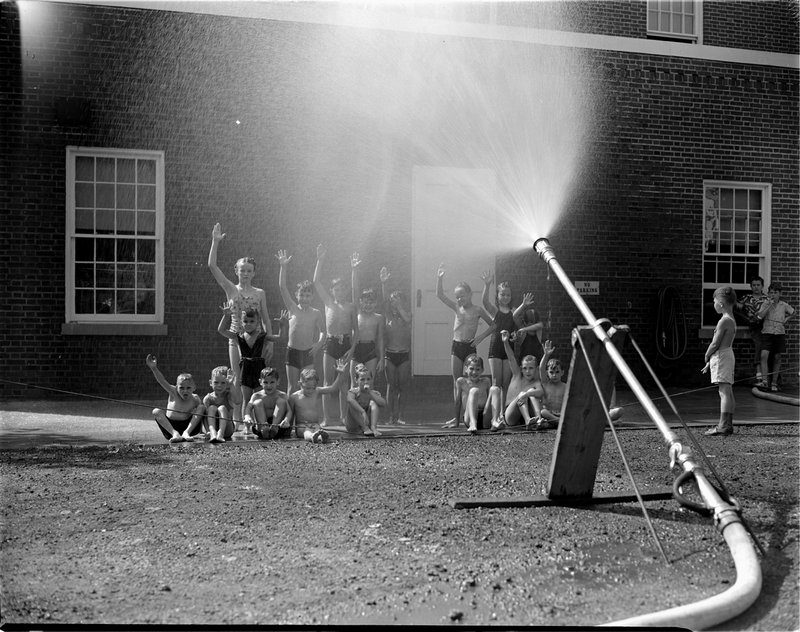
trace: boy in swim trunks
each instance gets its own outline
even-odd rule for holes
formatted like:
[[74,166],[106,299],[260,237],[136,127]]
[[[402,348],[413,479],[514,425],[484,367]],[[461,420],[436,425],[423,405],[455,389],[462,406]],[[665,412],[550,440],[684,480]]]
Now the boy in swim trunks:
[[498,423],[499,416],[502,411],[500,404],[500,388],[492,385],[490,377],[483,375],[483,360],[475,354],[471,354],[464,360],[463,371],[464,375],[457,380],[457,386],[459,394],[456,409],[457,418],[462,419],[470,434],[476,434],[479,428],[486,428]]
[[348,391],[348,415],[345,422],[346,430],[350,433],[362,433],[367,436],[379,436],[378,426],[380,409],[386,406],[386,401],[377,390],[372,390],[372,372],[364,365],[359,363],[356,367],[356,375],[355,386]]
[[169,384],[158,367],[156,358],[149,353],[145,361],[157,381],[169,395],[166,410],[158,408],[153,409],[152,413],[162,433],[170,443],[176,443],[184,441],[193,442],[193,437],[199,433],[201,428],[200,424],[205,410],[199,396],[195,394],[195,383],[192,376],[187,373],[182,373],[177,377],[175,385]]
[[[443,283],[445,272],[444,264],[440,264],[437,273],[437,297],[446,305],[455,312],[453,332],[453,341],[451,347],[451,367],[453,379],[453,396],[456,409],[460,408],[460,396],[457,382],[462,376],[465,361],[468,356],[477,353],[476,348],[485,337],[491,333],[494,324],[485,309],[472,303],[472,291],[469,285],[463,281],[456,285],[454,292],[455,301],[448,298],[443,290]],[[445,428],[457,427],[459,422],[459,416],[458,414],[444,425]],[[482,318],[489,327],[476,336],[479,323]]]
[[237,408],[241,408],[241,389],[237,381],[236,374],[226,366],[220,366],[213,369],[209,383],[212,389],[203,399],[209,426],[209,442],[214,443],[222,443],[231,438],[235,430],[234,417],[234,412]]
[[560,360],[551,357],[555,348],[550,340],[546,340],[543,347],[543,355],[540,362],[539,371],[542,377],[541,386],[543,393],[539,422],[526,424],[529,429],[544,430],[556,428],[559,423],[563,401],[566,391],[566,384],[562,381],[563,369]]
[[299,382],[301,388],[290,395],[289,402],[294,419],[296,436],[312,443],[325,443],[329,442],[329,436],[320,423],[320,409],[321,399],[323,395],[338,391],[340,381],[347,368],[347,363],[341,358],[334,366],[338,376],[330,386],[318,386],[319,381],[315,368],[302,369]]
[[245,407],[244,421],[252,425],[254,434],[261,439],[281,438],[291,435],[291,424],[292,418],[287,393],[278,390],[279,378],[278,371],[271,367],[265,367],[260,374],[260,382],[262,389],[254,393]]
[[385,361],[384,365],[387,388],[386,400],[389,411],[389,424],[406,424],[402,419],[402,394],[409,382],[411,377],[410,351],[411,347],[411,326],[412,316],[402,293],[396,289],[387,296],[386,284],[391,276],[388,268],[384,266],[380,271],[380,275],[384,312]]
[[356,381],[356,366],[363,363],[372,375],[383,369],[384,359],[384,319],[382,315],[375,312],[377,304],[377,295],[374,289],[368,287],[359,293],[358,271],[361,262],[358,253],[354,253],[352,260],[352,281],[353,299],[354,305],[358,299],[359,308],[357,316],[358,326],[358,342],[354,349],[350,367],[351,383]]
[[311,305],[314,294],[314,284],[308,280],[298,283],[294,302],[287,287],[288,265],[292,257],[288,255],[286,250],[279,250],[276,256],[280,264],[279,285],[284,304],[289,313],[288,347],[286,353],[286,371],[289,388],[297,384],[303,368],[313,368],[315,358],[325,342],[325,322],[322,312]]
[[[317,248],[317,259],[313,280],[317,293],[325,305],[325,316],[327,337],[324,345],[323,368],[326,388],[332,384],[335,379],[339,386],[337,391],[329,391],[338,395],[339,405],[339,419],[344,420],[347,413],[347,391],[349,387],[349,376],[339,376],[336,366],[339,360],[349,363],[358,342],[358,323],[357,310],[354,304],[348,301],[347,286],[341,278],[334,278],[331,282],[331,296],[320,281],[323,262],[328,252],[321,243]],[[320,425],[324,427],[328,422],[335,420],[332,398],[327,394],[323,399],[323,418]],[[355,253],[351,259],[351,266],[355,268],[357,257]]]
[[734,379],[735,359],[732,347],[732,343],[735,337],[736,325],[733,314],[733,309],[736,302],[736,294],[734,289],[730,286],[717,288],[714,293],[714,308],[721,316],[715,328],[714,335],[705,353],[705,359],[706,363],[701,372],[706,374],[710,369],[712,383],[717,384],[720,400],[720,420],[717,426],[708,430],[704,434],[708,436],[727,436],[733,433],[733,415],[735,407],[735,402],[732,387]]
[[540,380],[536,359],[533,355],[524,356],[519,365],[510,345],[510,333],[504,329],[500,334],[509,362],[512,375],[507,394],[507,405],[505,411],[504,420],[500,419],[497,424],[493,424],[492,431],[501,430],[505,424],[512,427],[523,423],[528,427],[541,415],[540,401],[544,394]]

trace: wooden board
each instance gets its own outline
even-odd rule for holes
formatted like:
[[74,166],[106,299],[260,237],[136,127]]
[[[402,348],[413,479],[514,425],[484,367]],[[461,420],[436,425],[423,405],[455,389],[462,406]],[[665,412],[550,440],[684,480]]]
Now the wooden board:
[[[620,503],[629,502],[637,502],[638,500],[635,494],[614,493],[603,493],[590,497],[553,499],[543,495],[536,496],[501,498],[457,498],[450,501],[452,507],[458,509],[485,507],[524,507],[553,505],[558,506],[565,506]],[[673,498],[672,490],[665,490],[660,492],[641,494],[642,500],[669,500]]]

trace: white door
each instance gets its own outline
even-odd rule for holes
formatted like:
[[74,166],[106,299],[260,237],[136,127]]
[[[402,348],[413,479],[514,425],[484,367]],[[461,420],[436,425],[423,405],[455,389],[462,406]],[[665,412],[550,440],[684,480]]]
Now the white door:
[[[437,270],[441,262],[445,264],[444,290],[452,300],[455,284],[465,280],[473,291],[473,303],[480,305],[483,286],[481,274],[487,270],[494,273],[496,253],[496,216],[494,208],[495,174],[490,170],[426,167],[413,167],[412,247],[413,311],[413,339],[412,370],[415,375],[451,375],[450,355],[454,317],[454,312],[436,297]],[[488,347],[488,339],[479,346],[478,352],[485,360]],[[477,331],[482,331],[486,325],[482,322]]]

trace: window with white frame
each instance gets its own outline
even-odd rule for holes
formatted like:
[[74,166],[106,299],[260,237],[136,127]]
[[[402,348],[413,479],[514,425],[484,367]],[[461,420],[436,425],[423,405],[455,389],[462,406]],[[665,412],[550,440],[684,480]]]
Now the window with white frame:
[[731,285],[740,296],[750,291],[749,281],[757,275],[768,280],[770,260],[771,184],[705,181],[703,194],[704,210],[703,237],[702,327],[714,327],[720,316],[713,310],[713,293],[719,287]]
[[647,0],[647,29],[648,35],[660,37],[683,39],[695,41],[698,39],[701,3],[694,0]]
[[98,148],[68,147],[66,155],[66,322],[130,324],[163,322],[164,153],[157,151],[127,150]]

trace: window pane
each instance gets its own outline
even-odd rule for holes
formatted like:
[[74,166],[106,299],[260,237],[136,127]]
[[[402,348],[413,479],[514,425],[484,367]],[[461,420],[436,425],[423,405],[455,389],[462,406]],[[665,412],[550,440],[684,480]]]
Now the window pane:
[[136,251],[135,240],[125,239],[117,239],[117,261],[127,261],[131,262],[135,261],[135,255]]
[[117,186],[117,197],[116,208],[121,209],[135,209],[136,205],[135,206],[136,187],[133,185],[126,185],[122,184]]
[[76,212],[75,221],[76,225],[75,228],[77,233],[92,233],[94,230],[94,212],[90,209],[78,209]]
[[155,226],[156,214],[153,212],[146,211],[137,213],[138,222],[137,231],[139,235],[155,235]]
[[129,313],[127,314],[135,313],[135,295],[134,291],[125,290],[117,292],[117,296],[116,313]]
[[75,203],[76,207],[85,207],[90,208],[94,207],[94,184],[80,183],[75,183]]
[[687,15],[684,18],[684,27],[683,32],[686,34],[695,34],[694,17]]
[[98,234],[113,234],[115,229],[115,211],[108,209],[99,209],[96,211],[97,221],[97,225],[96,230]]
[[747,209],[748,201],[748,191],[743,189],[738,189],[735,191],[734,202],[734,208],[739,209]]
[[707,259],[703,265],[703,270],[704,282],[711,283],[716,281],[716,270],[715,261]]
[[658,30],[658,12],[650,10],[652,11],[648,11],[647,26],[648,30]]
[[112,184],[96,184],[96,204],[98,207],[109,208],[115,208],[115,186]]
[[76,238],[75,243],[75,261],[94,262],[94,248],[95,240],[87,238]]
[[155,292],[151,291],[136,291],[137,301],[137,313],[142,314],[155,314]]
[[114,313],[114,301],[113,297],[114,295],[113,291],[104,290],[104,291],[96,291],[96,313],[101,314],[107,314]]
[[746,283],[745,265],[743,261],[738,260],[732,263],[732,283]]
[[96,261],[111,262],[115,261],[115,239],[96,239]]
[[116,288],[135,288],[135,266],[132,264],[118,264],[116,271]]
[[141,184],[145,183],[148,184],[156,184],[156,164],[154,160],[138,160],[138,175],[137,182]]
[[117,211],[117,234],[134,234],[136,216],[135,212],[129,211]]
[[94,157],[77,156],[75,163],[75,176],[76,180],[92,182],[94,179]]
[[758,190],[750,190],[749,195],[749,208],[752,210],[762,210],[762,191]]
[[750,279],[754,278],[755,276],[759,276],[759,266],[757,261],[750,260],[746,265],[746,279],[749,284]]
[[719,215],[720,229],[721,232],[729,232],[732,230],[733,214],[730,210],[721,210]]
[[723,208],[733,208],[733,190],[731,189],[724,188],[720,190],[720,206]]
[[694,14],[694,4],[695,0],[684,0],[683,5],[683,11],[685,14],[692,15]]
[[137,288],[142,288],[155,289],[155,266],[148,264],[137,264]]
[[717,282],[725,284],[731,283],[731,279],[730,264],[728,261],[721,261],[718,263],[717,276]]
[[115,182],[115,158],[97,158],[97,182]]
[[75,265],[75,287],[90,288],[94,287],[94,264],[79,263]]
[[75,312],[79,314],[90,314],[94,313],[94,290],[77,290],[75,296]]
[[116,181],[119,182],[134,183],[136,178],[135,163],[135,159],[119,159],[117,162],[117,176]]
[[101,288],[115,288],[115,276],[114,272],[115,268],[114,264],[98,264],[96,267],[96,287]]
[[713,307],[713,296],[714,288],[709,289],[707,288],[703,290],[703,325],[709,326],[714,326],[720,316],[715,311]]
[[156,242],[153,240],[136,240],[137,248],[137,261],[140,262],[155,263],[155,246]]
[[139,185],[137,188],[138,194],[137,209],[155,210],[155,193],[156,189],[155,186],[145,185]]

